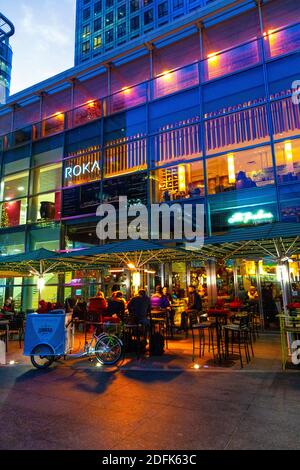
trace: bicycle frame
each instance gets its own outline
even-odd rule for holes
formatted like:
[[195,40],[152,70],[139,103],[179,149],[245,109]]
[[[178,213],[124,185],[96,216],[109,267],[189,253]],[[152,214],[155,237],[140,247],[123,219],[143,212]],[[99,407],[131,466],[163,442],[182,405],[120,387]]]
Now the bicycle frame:
[[[95,354],[95,350],[92,346],[93,342],[96,344],[101,338],[114,336],[104,332],[97,336],[94,333],[90,341],[84,345],[84,349],[81,350],[77,353],[75,353],[65,354],[66,359],[67,358],[76,358],[89,357]],[[123,348],[123,343],[121,339],[118,338],[122,346]],[[103,344],[106,348],[107,348],[107,346]]]

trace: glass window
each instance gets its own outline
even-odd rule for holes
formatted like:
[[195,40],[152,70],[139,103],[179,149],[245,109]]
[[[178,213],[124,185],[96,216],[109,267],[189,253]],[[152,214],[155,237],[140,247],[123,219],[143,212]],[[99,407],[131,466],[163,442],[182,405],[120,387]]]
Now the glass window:
[[30,242],[30,250],[37,250],[43,248],[50,250],[58,250],[60,247],[60,230],[59,225],[55,224],[49,224],[48,228],[33,228],[30,232],[29,236]]
[[106,44],[112,42],[113,40],[113,29],[111,29],[105,32],[105,40]]
[[139,7],[139,0],[131,0],[130,3],[130,12],[133,13],[137,11],[138,11]]
[[40,167],[32,171],[31,178],[31,184],[30,193],[31,195],[36,194],[48,192],[56,189],[61,187],[62,163],[58,163],[48,166]]
[[300,180],[300,140],[287,140],[287,141],[279,143],[275,145],[276,161],[278,180],[279,183],[284,183],[289,182],[296,181]]
[[2,180],[1,187],[1,201],[8,201],[26,196],[28,191],[28,179],[29,175],[27,170],[26,172],[18,173],[15,175],[7,176]]
[[14,232],[12,233],[8,232],[6,233],[2,233],[0,236],[0,254],[3,255],[11,255],[20,253],[25,251],[25,232]]
[[164,2],[158,5],[158,18],[160,18],[166,16],[168,13],[168,2]]
[[106,8],[109,8],[113,6],[113,0],[106,0]]
[[173,8],[174,10],[183,7],[183,0],[173,0]]
[[137,30],[139,27],[139,16],[134,16],[136,17],[131,18],[130,27],[131,27],[131,31]]
[[180,199],[194,198],[204,196],[204,184],[203,161],[193,162],[193,163],[178,165],[161,169],[155,172],[154,171],[155,197],[155,202],[163,202],[172,201]]
[[91,11],[89,6],[87,9],[86,7],[83,11],[83,21],[84,21],[90,18],[90,15]]
[[207,171],[207,185],[209,194],[215,194],[220,192],[258,187],[262,187],[274,183],[274,176],[271,151],[270,147],[262,147],[241,152],[229,153],[227,155],[221,156],[215,158],[207,159],[206,163]]
[[26,225],[27,207],[27,199],[21,199],[12,201],[4,202],[1,207],[1,228],[10,227],[14,227],[20,225]]
[[99,1],[95,3],[94,8],[94,14],[96,15],[101,13],[102,7],[102,3],[103,2]]
[[64,148],[60,147],[59,148],[53,149],[52,150],[36,154],[33,157],[33,165],[36,166],[44,165],[45,164],[55,162],[62,160],[63,154],[63,149]]
[[107,26],[112,24],[113,22],[114,17],[113,12],[108,12],[110,13],[106,14],[105,21],[105,25]]
[[118,20],[121,20],[125,18],[126,14],[126,6],[125,4],[123,5],[118,8]]
[[90,50],[90,43],[91,42],[87,41],[83,43],[82,46],[82,52],[83,54],[87,54]]
[[153,9],[151,9],[147,11],[144,14],[144,24],[146,25],[152,22],[153,22]]
[[119,38],[124,36],[126,33],[126,22],[121,23],[123,24],[118,25],[117,30],[117,35]]
[[94,49],[98,49],[97,48],[101,47],[102,43],[102,39],[101,35],[97,35],[99,36],[95,36],[94,39]]
[[43,194],[36,197],[30,198],[29,202],[28,221],[34,223],[43,221],[48,220],[59,220],[61,213],[61,191],[51,193],[47,194]]
[[82,38],[84,39],[88,37],[90,35],[91,29],[90,30],[90,25],[87,25],[83,27],[82,34]]
[[99,18],[98,19],[94,21],[94,32],[96,32],[100,30],[101,30],[102,24],[102,20],[103,19]]
[[3,173],[6,175],[18,172],[24,170],[28,169],[30,166],[30,158],[28,157],[11,161],[10,162],[11,158],[7,158],[5,155],[4,160],[4,164]]

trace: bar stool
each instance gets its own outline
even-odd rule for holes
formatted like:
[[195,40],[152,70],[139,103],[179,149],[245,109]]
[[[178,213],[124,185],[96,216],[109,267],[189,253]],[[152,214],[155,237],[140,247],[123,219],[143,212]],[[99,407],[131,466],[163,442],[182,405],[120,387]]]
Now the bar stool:
[[168,349],[168,334],[169,320],[167,311],[163,310],[156,310],[151,312],[150,319],[152,333],[154,332],[155,328],[158,328],[158,332],[164,337],[164,341],[167,349]]
[[[213,324],[209,321],[199,322],[199,317],[197,313],[193,311],[189,314],[190,325],[192,333],[193,348],[192,359],[194,363],[195,357],[195,351],[198,350],[200,359],[205,353],[206,337],[205,333],[207,330],[208,338],[208,347],[209,353],[212,346],[213,356],[214,354],[214,347],[213,328]],[[195,344],[198,337],[198,346]]]

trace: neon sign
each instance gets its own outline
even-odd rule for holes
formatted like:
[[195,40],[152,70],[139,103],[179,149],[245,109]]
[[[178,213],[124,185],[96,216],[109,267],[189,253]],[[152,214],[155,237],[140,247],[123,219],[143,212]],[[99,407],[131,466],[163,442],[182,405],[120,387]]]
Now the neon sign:
[[266,212],[265,210],[261,209],[256,212],[255,213],[250,211],[244,212],[237,212],[232,215],[228,220],[229,225],[242,224],[249,224],[253,223],[253,224],[257,223],[270,222],[274,219],[274,215],[270,212]]
[[97,171],[99,174],[100,170],[100,166],[98,161],[93,161],[95,162],[89,162],[81,164],[78,164],[74,166],[68,167],[65,168],[65,179],[69,179],[69,178],[82,176],[87,174],[91,174]]

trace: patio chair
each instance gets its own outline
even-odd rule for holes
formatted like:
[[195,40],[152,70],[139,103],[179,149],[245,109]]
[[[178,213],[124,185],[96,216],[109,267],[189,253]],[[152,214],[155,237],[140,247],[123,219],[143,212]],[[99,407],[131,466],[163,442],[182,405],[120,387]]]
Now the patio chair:
[[136,353],[137,359],[139,359],[143,348],[143,344],[141,340],[142,336],[144,339],[146,336],[145,329],[142,325],[137,322],[135,315],[129,314],[130,315],[125,315],[124,320],[122,336],[124,347],[124,356],[126,351],[131,352],[133,348]]
[[19,344],[20,350],[22,346],[22,341],[24,338],[24,315],[22,314],[18,314],[13,317],[9,322],[8,336],[11,338],[15,335],[18,337]]
[[250,320],[249,315],[244,315],[233,319],[232,323],[227,324],[222,327],[225,334],[225,346],[226,356],[229,357],[229,348],[231,344],[231,353],[233,356],[234,352],[238,351],[241,367],[243,369],[242,346],[244,347],[246,362],[249,363],[251,359],[250,355],[250,351],[249,347],[251,348],[252,356],[254,356],[251,334],[250,324]]

